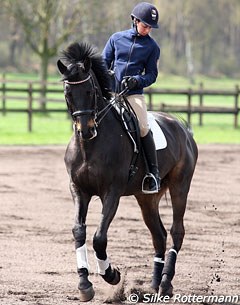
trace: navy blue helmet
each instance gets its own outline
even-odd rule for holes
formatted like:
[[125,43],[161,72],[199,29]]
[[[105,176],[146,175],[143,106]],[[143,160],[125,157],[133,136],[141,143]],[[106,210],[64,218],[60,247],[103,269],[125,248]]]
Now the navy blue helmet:
[[155,6],[149,3],[145,2],[141,2],[135,6],[131,14],[131,17],[139,20],[145,24],[153,28],[158,28],[158,22],[159,16],[158,11]]

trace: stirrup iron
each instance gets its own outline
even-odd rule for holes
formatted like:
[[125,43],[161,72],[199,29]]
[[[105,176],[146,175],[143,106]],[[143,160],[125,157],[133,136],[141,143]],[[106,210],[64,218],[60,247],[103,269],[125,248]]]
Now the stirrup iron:
[[[154,194],[159,192],[158,183],[156,177],[151,173],[147,173],[144,177],[142,183],[142,192],[146,194]],[[149,188],[150,183],[150,179],[153,179],[154,182],[156,187],[155,190],[151,191]]]

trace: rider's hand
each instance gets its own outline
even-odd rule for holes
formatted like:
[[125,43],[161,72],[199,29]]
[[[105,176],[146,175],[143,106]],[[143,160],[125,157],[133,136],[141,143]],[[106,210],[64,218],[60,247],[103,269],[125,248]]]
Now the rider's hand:
[[137,87],[138,86],[138,82],[136,78],[131,76],[125,76],[122,81],[122,83],[123,87],[128,88],[130,90],[131,90]]

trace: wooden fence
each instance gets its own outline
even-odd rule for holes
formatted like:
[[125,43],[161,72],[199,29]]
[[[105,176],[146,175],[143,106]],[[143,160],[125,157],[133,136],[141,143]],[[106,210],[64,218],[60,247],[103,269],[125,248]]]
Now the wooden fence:
[[[238,86],[231,90],[212,90],[204,89],[202,83],[198,89],[191,89],[191,88],[183,90],[167,89],[155,89],[149,88],[145,90],[145,93],[148,97],[148,109],[150,110],[177,113],[186,113],[188,123],[191,124],[191,119],[192,115],[197,113],[199,116],[199,126],[203,125],[203,114],[233,114],[233,124],[236,129],[238,126],[238,116],[240,111],[239,104],[239,95],[240,91]],[[53,82],[47,82],[45,91],[46,97],[44,101],[41,96],[42,91],[41,82],[29,82],[11,81],[2,79],[4,80],[0,80],[0,98],[1,104],[0,111],[4,116],[8,112],[26,113],[28,118],[28,130],[32,132],[32,127],[33,113],[42,112],[46,113],[51,112],[67,112],[63,93],[63,88],[61,83]],[[214,105],[214,106],[204,103],[204,96],[217,96],[232,97],[232,105]],[[163,100],[167,95],[169,101],[169,96],[185,96],[184,102],[178,102],[180,101],[169,103],[161,102],[158,104],[154,101],[155,97],[161,95]],[[39,107],[40,102],[44,105],[53,104],[48,102],[61,103],[61,107]],[[38,107],[33,106],[34,102],[38,102]],[[14,107],[10,106],[12,101],[14,101]],[[22,107],[24,101],[26,106]],[[19,103],[19,107],[15,106]]]
[[[147,93],[149,97],[149,109],[153,109],[159,111],[177,113],[186,113],[188,123],[191,124],[191,118],[193,114],[199,114],[199,125],[202,126],[203,124],[203,114],[233,114],[233,124],[236,129],[238,126],[238,116],[240,111],[239,98],[240,90],[237,84],[234,89],[230,90],[214,90],[204,89],[202,84],[200,84],[199,89],[191,89],[191,88],[183,90],[165,89],[149,89]],[[170,95],[185,96],[185,103],[181,102],[166,103],[162,102],[156,107],[154,104],[153,99],[154,95]],[[214,106],[208,103],[204,103],[204,96],[210,96],[215,97],[219,96],[228,97],[232,97],[232,101],[231,106],[224,102],[224,106],[215,104],[214,102]],[[196,99],[193,101],[194,97]]]

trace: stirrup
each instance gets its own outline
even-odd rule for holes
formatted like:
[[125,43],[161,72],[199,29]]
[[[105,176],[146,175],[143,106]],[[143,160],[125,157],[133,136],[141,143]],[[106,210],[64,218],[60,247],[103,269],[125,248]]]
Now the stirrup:
[[[142,192],[146,194],[152,194],[157,193],[159,192],[158,183],[156,177],[151,173],[147,173],[143,179],[142,184]],[[153,180],[155,184],[155,190],[150,190],[149,187],[150,183],[150,179],[154,179]]]

